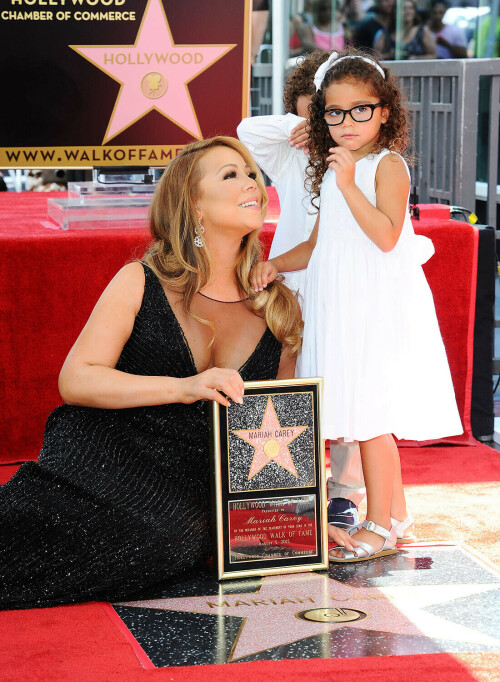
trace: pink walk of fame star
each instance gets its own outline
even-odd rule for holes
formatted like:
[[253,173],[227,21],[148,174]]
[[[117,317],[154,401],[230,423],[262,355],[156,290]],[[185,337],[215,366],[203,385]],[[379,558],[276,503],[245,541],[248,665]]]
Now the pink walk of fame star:
[[121,87],[103,140],[104,144],[152,110],[157,110],[181,128],[198,139],[203,138],[188,88],[188,83],[235,47],[235,45],[175,45],[161,0],[149,0],[144,13],[135,44],[131,46],[69,46],[119,83]]
[[287,470],[294,476],[298,478],[298,476],[288,445],[300,435],[309,426],[281,427],[270,396],[269,396],[260,429],[240,430],[234,430],[233,433],[246,442],[253,446],[255,450],[248,477],[249,481],[266,465],[273,461]]
[[[243,621],[229,658],[232,661],[344,627],[364,630],[440,640],[445,639],[461,642],[471,642],[498,646],[499,639],[463,624],[432,613],[427,607],[497,590],[499,584],[391,585],[386,587],[352,586],[332,579],[325,575],[313,573],[305,575],[269,576],[263,579],[257,592],[233,593],[217,596],[197,596],[126,602],[121,604],[142,609],[153,609],[239,617]],[[356,616],[357,610],[362,617],[343,622],[338,619],[339,609]]]

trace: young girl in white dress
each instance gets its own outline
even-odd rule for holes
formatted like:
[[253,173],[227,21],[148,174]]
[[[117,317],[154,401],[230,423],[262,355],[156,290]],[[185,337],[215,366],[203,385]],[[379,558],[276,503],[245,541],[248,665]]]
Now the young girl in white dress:
[[316,91],[310,108],[309,161],[308,172],[314,204],[321,197],[321,208],[310,238],[281,256],[258,264],[251,274],[251,284],[259,292],[280,273],[307,267],[304,297],[304,340],[298,370],[299,376],[324,376],[322,427],[324,438],[359,440],[367,494],[366,522],[343,534],[343,546],[330,550],[331,562],[353,562],[395,553],[397,538],[412,539],[412,519],[408,516],[401,477],[399,454],[393,437],[415,440],[434,439],[463,432],[431,293],[421,266],[434,252],[431,240],[414,234],[408,210],[410,179],[407,166],[401,155],[407,147],[407,119],[397,84],[392,75],[371,56],[352,50],[334,54],[318,68],[315,78]]

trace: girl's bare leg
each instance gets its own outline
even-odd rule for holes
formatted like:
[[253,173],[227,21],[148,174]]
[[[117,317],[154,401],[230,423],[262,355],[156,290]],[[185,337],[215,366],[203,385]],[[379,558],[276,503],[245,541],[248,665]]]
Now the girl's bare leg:
[[401,467],[398,449],[391,434],[386,437],[390,439],[393,455],[394,467],[393,486],[391,506],[391,516],[399,521],[406,519],[407,515],[406,501],[405,499],[401,473]]
[[[391,509],[391,517],[398,521],[402,521],[406,519],[408,515],[401,474],[401,467],[399,453],[396,445],[392,436],[390,436],[393,445],[394,467],[393,489]],[[414,531],[413,524],[404,531],[405,536],[412,535]]]
[[[398,475],[395,471],[395,449],[399,463],[399,456],[392,435],[386,434],[367,441],[359,441],[364,478],[366,486],[367,508],[367,519],[388,530],[392,529],[391,519],[394,479],[398,480]],[[384,544],[384,538],[372,532],[362,528],[353,535],[353,540],[366,542],[378,550]],[[342,557],[343,553],[337,550],[336,555]],[[399,468],[399,481],[401,481],[401,474]]]

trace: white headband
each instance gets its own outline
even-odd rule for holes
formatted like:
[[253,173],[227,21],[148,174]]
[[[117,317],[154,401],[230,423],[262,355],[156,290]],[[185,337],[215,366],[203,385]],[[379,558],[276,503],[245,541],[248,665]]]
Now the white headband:
[[338,52],[333,52],[328,59],[324,63],[320,65],[315,74],[314,79],[314,83],[316,91],[320,90],[327,71],[335,64],[347,59],[361,59],[375,67],[385,80],[385,74],[382,68],[372,59],[359,55],[348,55],[339,58]]

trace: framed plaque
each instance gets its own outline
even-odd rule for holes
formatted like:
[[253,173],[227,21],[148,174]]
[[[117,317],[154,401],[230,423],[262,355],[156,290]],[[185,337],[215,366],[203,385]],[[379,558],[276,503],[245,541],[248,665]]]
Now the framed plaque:
[[307,378],[278,381],[246,382],[243,405],[233,403],[227,408],[214,401],[211,405],[211,415],[213,539],[213,561],[217,580],[323,569],[328,568],[328,547],[326,513],[326,476],[324,446],[320,426],[322,378]]

